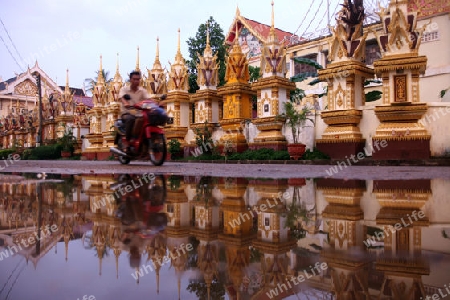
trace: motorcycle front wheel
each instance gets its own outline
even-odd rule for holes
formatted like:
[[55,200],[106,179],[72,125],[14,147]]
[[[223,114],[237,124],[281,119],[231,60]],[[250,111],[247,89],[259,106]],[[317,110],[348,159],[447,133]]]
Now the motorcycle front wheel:
[[148,144],[149,158],[152,163],[156,166],[159,166],[163,164],[166,158],[167,152],[166,140],[164,134],[162,134],[152,133],[151,137],[148,140]]

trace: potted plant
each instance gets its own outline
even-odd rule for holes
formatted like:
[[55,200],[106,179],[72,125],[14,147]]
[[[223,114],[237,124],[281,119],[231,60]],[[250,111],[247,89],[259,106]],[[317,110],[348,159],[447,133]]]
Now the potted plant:
[[286,118],[286,125],[291,128],[293,143],[287,144],[288,152],[291,158],[296,160],[301,157],[305,153],[306,145],[299,141],[302,128],[305,127],[308,120],[314,124],[314,120],[310,119],[311,110],[306,106],[301,109],[301,111],[296,110],[295,105],[291,102],[284,102],[285,112],[282,116]]
[[71,156],[74,149],[74,144],[76,143],[76,139],[74,135],[73,134],[73,130],[71,127],[65,126],[64,125],[65,129],[62,136],[58,139],[58,144],[62,145],[61,156],[64,157],[69,157]]
[[170,158],[171,160],[178,159],[183,157],[183,151],[182,153],[181,143],[177,140],[179,139],[171,139],[168,144],[168,151],[170,154]]

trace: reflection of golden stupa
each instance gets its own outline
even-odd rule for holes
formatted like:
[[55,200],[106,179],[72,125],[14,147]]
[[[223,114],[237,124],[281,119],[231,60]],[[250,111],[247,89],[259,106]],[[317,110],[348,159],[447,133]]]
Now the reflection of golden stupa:
[[146,249],[148,257],[147,258],[147,262],[151,260],[153,264],[152,263],[156,276],[156,290],[159,295],[160,275],[160,270],[162,266],[166,263],[167,253],[167,243],[166,239],[164,235],[159,232],[154,238],[153,237],[148,245],[147,243]]
[[229,283],[234,291],[237,295],[237,299],[241,299],[240,291],[243,280],[246,275],[245,270],[249,266],[250,252],[249,247],[255,236],[252,232],[253,216],[251,211],[247,209],[244,197],[247,185],[247,180],[239,178],[227,178],[222,181],[220,185],[221,191],[224,195],[221,205],[221,209],[223,213],[224,226],[222,234],[219,234],[219,240],[225,244],[225,248]]
[[419,51],[422,35],[427,25],[417,30],[417,11],[408,12],[408,0],[390,1],[389,9],[382,8],[379,13],[383,26],[383,33],[377,37],[383,56],[380,60],[374,62],[375,74],[383,79],[383,105],[376,107],[375,112],[381,123],[378,127],[373,138],[373,142],[387,141],[388,145],[373,154],[374,159],[398,159],[402,158],[423,159],[430,157],[430,141],[431,137],[426,130],[418,121],[427,111],[427,104],[420,101],[419,81],[420,75],[425,73],[427,62],[427,56],[419,56]]
[[429,226],[429,219],[421,209],[427,202],[431,195],[431,185],[430,180],[412,180],[406,181],[398,180],[374,181],[373,192],[382,207],[377,216],[377,225],[381,225],[383,229],[384,254],[376,259],[376,270],[384,272],[384,278],[380,296],[382,300],[389,296],[386,290],[391,290],[395,299],[418,299],[426,296],[421,276],[429,275],[430,271],[428,264],[425,259],[421,257],[422,247],[422,227]]
[[290,236],[290,229],[285,225],[287,212],[285,200],[279,196],[285,193],[287,187],[287,179],[269,181],[262,186],[260,181],[256,181],[255,190],[259,197],[257,204],[258,222],[258,228],[257,239],[252,242],[253,246],[263,254],[261,258],[261,268],[263,279],[263,287],[252,299],[258,299],[267,292],[281,284],[285,284],[289,276],[289,259],[287,255],[296,245],[297,241]]
[[274,21],[274,10],[272,1],[272,22],[268,38],[262,50],[261,57],[261,67],[262,78],[252,84],[252,89],[257,92],[257,112],[258,118],[254,122],[260,132],[254,140],[254,143],[249,146],[253,149],[264,148],[271,148],[277,150],[286,150],[286,140],[281,131],[284,121],[276,117],[284,112],[284,103],[290,99],[290,91],[295,89],[295,83],[286,78],[286,50],[279,41],[275,32]]
[[332,279],[332,285],[331,289],[336,295],[337,299],[357,299],[370,298],[368,283],[368,279],[370,259],[364,256],[363,251],[360,247],[363,241],[363,225],[364,215],[360,205],[360,201],[366,188],[364,181],[354,180],[347,181],[331,179],[321,179],[317,184],[317,189],[323,191],[326,201],[329,203],[323,212],[323,218],[329,222],[329,243],[332,248],[321,250],[321,257],[329,266]]
[[182,179],[182,177],[178,179],[179,185],[175,187],[173,183],[174,177],[171,177],[168,181],[167,199],[164,205],[166,215],[168,220],[167,223],[166,231],[168,235],[173,236],[187,237],[189,230],[190,213],[189,209],[190,207],[187,196],[184,190],[185,186],[184,182]]
[[246,56],[242,51],[238,41],[238,31],[236,25],[236,34],[235,41],[229,54],[226,63],[226,72],[225,76],[226,84],[218,89],[218,94],[223,97],[223,118],[220,122],[221,127],[225,131],[225,135],[221,138],[220,147],[222,148],[226,146],[227,151],[234,152],[244,152],[248,147],[245,137],[243,134],[242,122],[246,119],[251,118],[251,96],[255,94],[250,88],[249,79],[249,73],[248,62]]

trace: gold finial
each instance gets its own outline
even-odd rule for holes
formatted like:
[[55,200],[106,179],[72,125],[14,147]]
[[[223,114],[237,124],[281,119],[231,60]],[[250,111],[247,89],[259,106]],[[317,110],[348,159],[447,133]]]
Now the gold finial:
[[137,55],[136,66],[135,70],[137,71],[141,70],[139,68],[139,45],[137,48]]
[[155,58],[155,62],[158,61],[159,61],[159,37],[157,37],[156,52]]
[[235,35],[235,39],[234,44],[237,45],[238,45],[238,22],[236,22]]
[[103,74],[102,59],[102,55],[100,55],[100,67],[98,75],[98,80],[97,78],[98,83],[100,83],[104,82]]
[[66,87],[69,87],[69,71],[70,70],[66,69]]
[[237,4],[236,12],[236,16],[240,16],[240,11],[238,6]]
[[178,28],[178,41],[177,52],[178,52],[182,51],[180,49],[180,28]]
[[117,53],[116,68],[116,73],[119,73],[119,53]]
[[210,44],[210,40],[209,29],[209,19],[206,24],[206,34],[207,32],[206,46],[207,48]]
[[271,4],[272,8],[271,23],[271,28],[274,28],[274,1],[272,0]]

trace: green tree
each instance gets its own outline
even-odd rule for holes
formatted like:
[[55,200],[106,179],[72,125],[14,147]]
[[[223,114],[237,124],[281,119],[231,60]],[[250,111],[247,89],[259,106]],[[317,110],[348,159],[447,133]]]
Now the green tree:
[[260,67],[257,67],[249,66],[250,80],[248,81],[253,82],[254,82],[258,80],[261,76],[260,71]]
[[[91,97],[92,95],[92,93],[98,81],[98,79],[100,71],[96,71],[97,76],[94,78],[86,78],[85,80],[86,88],[86,92],[90,94]],[[109,77],[109,71],[105,71],[105,69],[102,69],[102,74],[106,84],[112,81],[114,79],[110,78]]]
[[225,60],[227,49],[224,43],[225,37],[222,29],[212,16],[211,16],[208,21],[200,25],[196,34],[195,37],[190,37],[187,42],[188,46],[189,56],[190,59],[186,60],[189,71],[189,92],[192,93],[199,89],[197,82],[197,70],[196,66],[199,61],[197,54],[203,55],[206,45],[207,28],[209,28],[210,40],[210,45],[214,54],[217,53],[217,57],[220,68],[219,71],[219,86],[226,84],[224,79],[226,67]]

